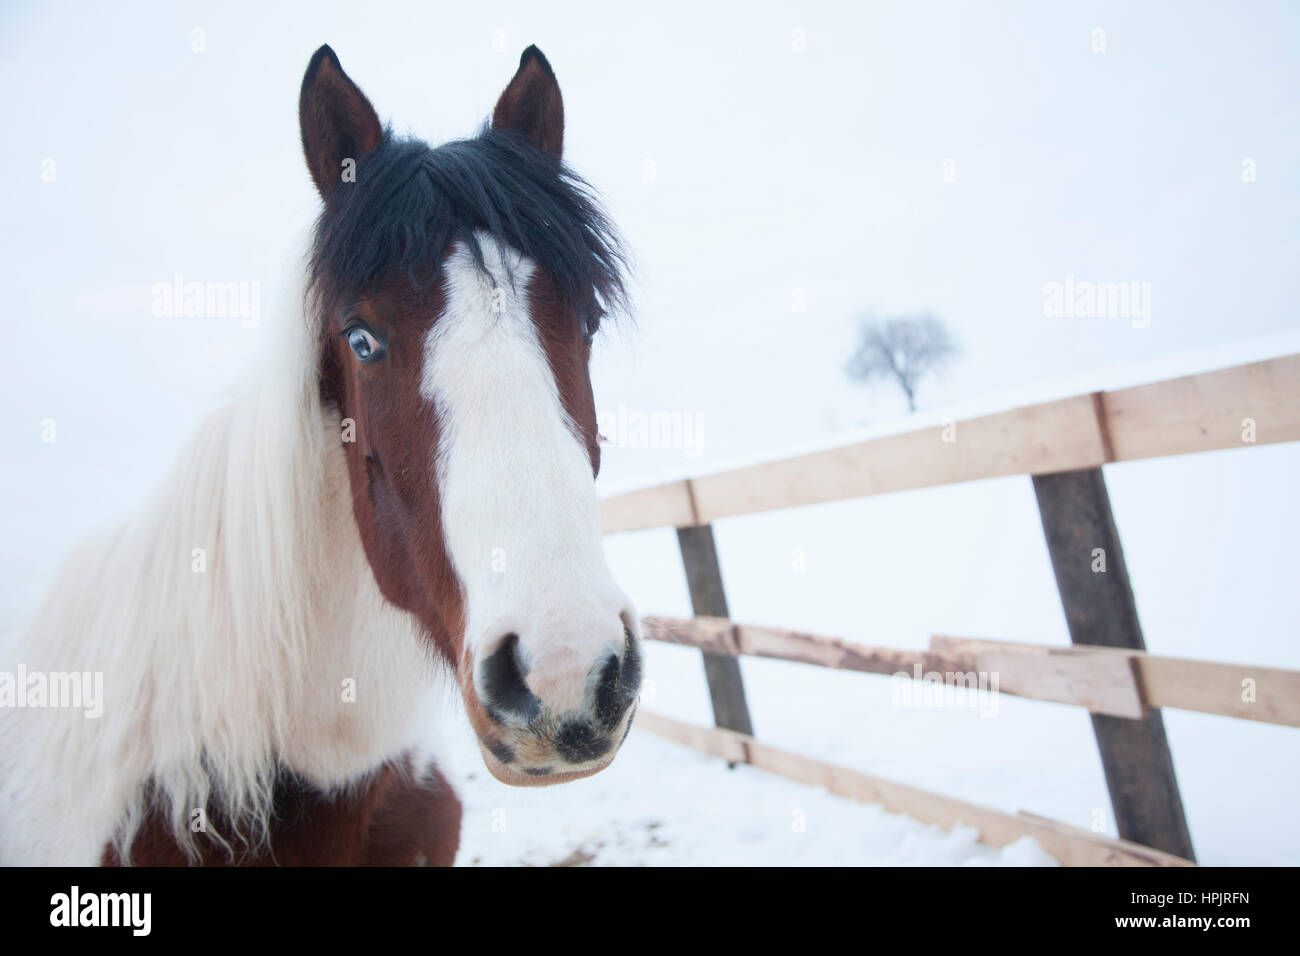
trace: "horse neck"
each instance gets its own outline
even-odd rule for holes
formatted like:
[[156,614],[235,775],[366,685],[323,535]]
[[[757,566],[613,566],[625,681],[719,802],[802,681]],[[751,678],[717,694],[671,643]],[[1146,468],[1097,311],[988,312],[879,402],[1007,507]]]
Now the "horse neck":
[[[280,361],[235,409],[231,432],[232,454],[246,457],[247,468],[232,460],[228,473],[232,484],[223,497],[229,512],[222,516],[226,561],[249,564],[255,575],[233,572],[227,576],[235,630],[246,641],[244,659],[272,665],[261,677],[261,709],[276,761],[323,785],[343,782],[404,747],[409,726],[433,682],[432,652],[413,616],[389,604],[380,593],[355,525],[339,413],[319,400],[314,341],[298,342],[287,366]],[[244,661],[227,661],[252,678]]]
[[252,386],[203,422],[152,499],[126,526],[89,542],[69,559],[21,643],[20,657],[33,669],[100,672],[104,675],[103,715],[93,722],[74,709],[8,711],[0,722],[0,803],[25,824],[16,830],[0,818],[0,858],[94,861],[114,834],[128,846],[150,791],[164,798],[176,840],[188,846],[191,808],[218,805],[240,831],[257,836],[272,817],[276,777],[283,767],[324,789],[349,785],[405,751],[430,752],[423,736],[436,725],[438,711],[425,711],[435,679],[431,650],[412,617],[382,599],[355,526],[337,413],[322,404],[317,389],[314,338],[306,322],[294,320]]
[[[146,569],[146,594],[165,595],[161,623],[173,631],[154,642],[154,659],[146,664],[154,690],[148,734],[173,807],[204,805],[189,783],[196,778],[226,796],[233,814],[256,824],[266,816],[274,774],[282,767],[323,788],[348,784],[410,747],[421,705],[433,682],[429,651],[412,617],[385,601],[379,591],[355,526],[338,414],[320,401],[315,367],[316,345],[306,322],[293,323],[294,341],[278,343],[266,368],[233,405],[209,419],[180,461],[144,535],[167,568],[155,577]],[[188,553],[195,540],[212,548],[205,574],[179,567],[174,555]],[[177,677],[172,683],[157,678],[160,672]]]

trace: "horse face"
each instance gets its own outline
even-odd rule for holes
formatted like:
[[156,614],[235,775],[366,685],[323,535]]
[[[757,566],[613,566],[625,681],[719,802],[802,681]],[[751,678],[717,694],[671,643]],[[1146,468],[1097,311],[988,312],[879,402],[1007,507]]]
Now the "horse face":
[[[299,114],[307,162],[325,202],[313,259],[315,307],[321,319],[321,379],[324,398],[340,410],[354,517],[372,570],[385,598],[417,615],[457,678],[488,769],[505,782],[519,785],[558,782],[590,774],[607,765],[628,731],[641,673],[638,616],[605,565],[594,482],[600,456],[588,364],[598,296],[577,292],[571,274],[556,275],[592,233],[565,219],[565,210],[593,211],[578,200],[566,206],[559,179],[563,116],[559,89],[546,59],[530,47],[493,113],[493,131],[506,131],[499,148],[537,174],[500,190],[505,197],[518,193],[520,206],[485,213],[513,221],[535,215],[530,203],[545,209],[534,234],[523,228],[520,243],[541,250],[532,259],[467,217],[468,199],[442,201],[473,176],[477,160],[455,159],[444,190],[427,146],[413,160],[386,136],[373,109],[327,48],[321,48],[305,76]],[[410,260],[373,278],[356,266],[368,252]],[[397,220],[426,203],[470,224]],[[545,244],[567,230],[573,246],[551,257]],[[483,183],[469,183],[469,195],[493,193],[487,172]],[[412,277],[423,269],[438,278],[425,286]],[[411,245],[427,244],[412,260]]]

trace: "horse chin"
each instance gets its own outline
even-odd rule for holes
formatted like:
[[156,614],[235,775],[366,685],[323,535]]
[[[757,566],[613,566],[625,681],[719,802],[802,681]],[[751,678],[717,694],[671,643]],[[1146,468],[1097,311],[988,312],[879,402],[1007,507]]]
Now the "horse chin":
[[484,764],[492,775],[499,781],[508,785],[519,787],[542,787],[569,782],[591,776],[603,770],[612,763],[616,750],[604,762],[585,768],[547,773],[524,773],[505,764],[489,751],[480,741],[480,751]]

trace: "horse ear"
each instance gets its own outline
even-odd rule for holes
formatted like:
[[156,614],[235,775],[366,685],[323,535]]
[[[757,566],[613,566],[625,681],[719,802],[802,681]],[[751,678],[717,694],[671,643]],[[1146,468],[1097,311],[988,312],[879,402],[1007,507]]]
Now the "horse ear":
[[343,70],[335,53],[328,45],[323,45],[314,54],[305,73],[300,94],[299,111],[301,138],[308,168],[321,195],[326,198],[342,180],[345,160],[355,161],[378,146],[383,138],[383,128],[371,103]]
[[517,72],[503,93],[494,110],[492,124],[494,128],[512,130],[521,134],[533,145],[558,159],[562,152],[564,118],[561,94],[557,81],[548,61],[538,48],[530,45],[522,54]]

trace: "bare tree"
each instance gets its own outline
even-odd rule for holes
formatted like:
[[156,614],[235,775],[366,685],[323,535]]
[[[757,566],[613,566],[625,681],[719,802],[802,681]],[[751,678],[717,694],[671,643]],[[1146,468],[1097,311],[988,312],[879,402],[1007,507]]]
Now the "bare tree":
[[916,410],[915,395],[920,380],[927,375],[937,372],[958,354],[958,349],[945,325],[934,314],[925,313],[882,320],[863,319],[860,329],[860,345],[848,363],[847,372],[851,379],[866,384],[879,379],[893,380],[901,387],[907,399],[910,412]]

